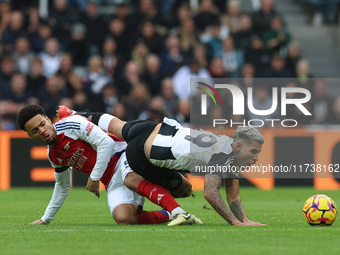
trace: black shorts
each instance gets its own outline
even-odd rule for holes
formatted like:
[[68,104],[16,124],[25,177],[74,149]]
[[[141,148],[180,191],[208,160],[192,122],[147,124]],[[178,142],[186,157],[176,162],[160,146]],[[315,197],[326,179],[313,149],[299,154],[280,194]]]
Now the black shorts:
[[128,122],[124,125],[122,131],[122,135],[124,139],[127,143],[126,154],[128,162],[132,170],[143,177],[145,179],[156,184],[160,185],[169,190],[172,191],[176,190],[182,182],[182,175],[175,170],[170,169],[156,166],[151,163],[146,157],[145,152],[144,145],[147,139],[154,129],[159,123],[151,121],[143,121],[137,120]]

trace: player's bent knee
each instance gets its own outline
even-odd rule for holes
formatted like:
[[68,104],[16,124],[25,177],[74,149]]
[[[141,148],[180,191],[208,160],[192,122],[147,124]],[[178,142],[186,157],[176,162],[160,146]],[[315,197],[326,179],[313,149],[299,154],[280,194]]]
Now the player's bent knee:
[[138,224],[138,220],[137,222],[136,219],[134,219],[128,218],[123,216],[123,217],[114,218],[117,224],[120,225],[133,225]]
[[119,225],[129,225],[138,224],[137,207],[133,204],[123,204],[116,207],[113,212],[112,215],[114,219],[117,223]]

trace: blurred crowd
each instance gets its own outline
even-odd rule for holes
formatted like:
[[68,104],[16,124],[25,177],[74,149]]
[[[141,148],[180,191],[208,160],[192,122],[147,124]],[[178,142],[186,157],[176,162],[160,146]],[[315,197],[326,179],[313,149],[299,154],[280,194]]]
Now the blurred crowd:
[[[238,79],[240,88],[247,92],[246,87],[254,86],[254,108],[259,109],[271,108],[271,85],[255,84],[255,78],[295,78],[280,86],[305,87],[313,93],[313,99],[305,105],[312,113],[313,117],[304,117],[296,107],[287,113],[298,119],[300,124],[317,124],[340,123],[340,98],[333,99],[328,95],[327,82],[323,79],[313,79],[308,62],[301,54],[300,46],[294,42],[272,0],[262,0],[260,9],[249,13],[242,12],[240,0],[202,0],[198,1],[176,0],[49,0],[48,16],[44,19],[39,10],[39,0],[0,0],[0,129],[11,130],[16,129],[15,116],[24,104],[37,103],[44,107],[48,116],[53,120],[58,105],[65,105],[77,111],[107,112],[124,120],[145,119],[160,120],[165,116],[177,119],[181,123],[185,125],[190,122],[190,97],[195,95],[190,90],[190,78],[227,78]],[[211,116],[222,114],[223,118],[231,118],[230,109],[224,108],[220,113],[216,108],[211,112]],[[243,118],[253,118],[250,113]]]

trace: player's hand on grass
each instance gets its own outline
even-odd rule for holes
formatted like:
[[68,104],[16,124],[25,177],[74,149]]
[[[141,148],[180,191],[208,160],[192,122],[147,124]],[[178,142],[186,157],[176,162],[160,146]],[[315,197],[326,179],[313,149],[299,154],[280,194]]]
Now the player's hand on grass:
[[258,222],[248,221],[246,222],[235,222],[231,225],[236,226],[264,226],[266,225]]
[[100,197],[99,188],[99,181],[93,181],[89,176],[88,181],[86,187],[86,189],[95,194],[98,198]]
[[29,223],[29,225],[46,225],[45,221],[44,223],[40,218],[39,220],[37,220],[33,222]]
[[265,226],[267,225],[262,223],[251,221],[247,221],[247,223],[253,224],[250,226]]

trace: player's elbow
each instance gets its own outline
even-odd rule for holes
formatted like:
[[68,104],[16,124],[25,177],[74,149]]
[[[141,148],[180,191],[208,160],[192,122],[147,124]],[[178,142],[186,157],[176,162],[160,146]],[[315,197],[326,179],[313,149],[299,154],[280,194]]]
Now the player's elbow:
[[230,204],[234,201],[241,201],[240,195],[238,194],[228,194],[227,196],[227,200],[228,204]]
[[103,140],[105,141],[103,141],[108,148],[113,148],[115,143],[113,139],[112,139],[108,136]]

